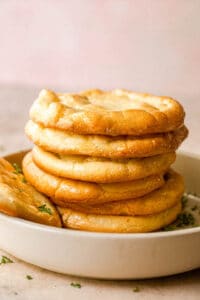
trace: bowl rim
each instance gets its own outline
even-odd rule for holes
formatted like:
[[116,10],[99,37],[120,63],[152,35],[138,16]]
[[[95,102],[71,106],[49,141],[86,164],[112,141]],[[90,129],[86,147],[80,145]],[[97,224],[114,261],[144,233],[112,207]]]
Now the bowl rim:
[[170,231],[163,231],[143,233],[114,233],[94,232],[84,231],[64,228],[60,228],[41,224],[26,220],[18,218],[19,217],[13,217],[5,215],[2,213],[0,213],[0,219],[7,221],[13,224],[13,225],[17,225],[25,227],[27,229],[33,229],[45,232],[67,236],[83,237],[92,238],[100,238],[123,239],[132,239],[161,238],[165,238],[175,236],[179,236],[191,234],[196,233],[200,233],[200,226],[190,228],[174,230]]
[[[59,228],[47,225],[45,225],[26,220],[16,217],[9,216],[2,213],[0,213],[0,220],[4,220],[16,224],[20,226],[24,226],[28,229],[33,229],[50,233],[57,234],[65,236],[72,236],[79,237],[96,238],[103,239],[107,238],[112,239],[128,239],[128,240],[132,239],[167,238],[175,236],[179,236],[191,234],[200,233],[200,226],[189,228],[175,230],[169,231],[163,231],[143,233],[114,233],[94,232],[77,230],[64,228]],[[195,153],[190,152],[181,150],[182,151],[177,151],[177,154],[190,157],[194,159],[200,160],[200,155]],[[22,150],[17,152],[6,155],[5,158],[20,153],[27,151]]]

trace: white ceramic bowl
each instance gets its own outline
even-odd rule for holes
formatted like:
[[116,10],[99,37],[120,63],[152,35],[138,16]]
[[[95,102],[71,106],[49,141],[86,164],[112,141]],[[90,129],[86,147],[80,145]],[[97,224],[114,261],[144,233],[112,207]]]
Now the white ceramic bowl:
[[[15,256],[25,261],[52,271],[86,277],[108,279],[130,279],[149,278],[170,275],[187,271],[200,267],[200,227],[166,232],[158,232],[143,234],[119,234],[95,233],[55,228],[30,222],[0,214],[0,247]],[[187,191],[200,195],[200,157],[192,154],[180,153],[177,158],[175,168],[183,174],[185,178]],[[17,161],[19,162],[23,154],[18,153],[7,158],[12,162]]]

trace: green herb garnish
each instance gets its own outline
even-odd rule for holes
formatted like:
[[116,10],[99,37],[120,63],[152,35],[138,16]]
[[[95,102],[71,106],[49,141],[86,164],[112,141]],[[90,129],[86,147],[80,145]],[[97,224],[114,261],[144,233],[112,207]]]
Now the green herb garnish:
[[52,213],[51,209],[46,206],[46,204],[39,206],[38,209],[41,213],[42,212],[46,213],[50,215],[52,215]]
[[191,208],[192,211],[196,211],[198,208],[198,206],[196,205]]
[[13,166],[15,170],[13,173],[16,174],[23,174],[21,167],[16,163],[13,163]]
[[186,212],[184,212],[180,214],[177,219],[174,223],[167,226],[163,228],[164,231],[168,231],[184,228],[188,226],[194,226],[195,224],[195,220],[194,216],[190,213]]
[[186,195],[183,195],[182,200],[182,206],[184,209],[187,203],[188,203],[188,199]]
[[32,280],[34,278],[30,275],[26,275],[26,277],[28,280]]
[[140,288],[138,287],[134,287],[133,290],[133,292],[140,292]]
[[[23,175],[21,176],[21,180],[23,183],[27,183],[27,181],[23,174],[23,172],[21,168],[17,163],[13,163],[13,168],[14,166],[15,171],[13,171],[13,173],[19,175]],[[16,178],[12,178],[15,179],[16,181]]]
[[171,224],[166,226],[163,228],[163,231],[169,231],[176,230],[177,229],[176,225]]
[[70,285],[75,288],[79,288],[80,289],[82,287],[80,283],[76,283],[72,282]]
[[0,266],[2,264],[13,263],[13,261],[9,258],[5,256],[3,256],[1,257]]
[[25,177],[23,176],[21,180],[22,180],[23,183],[27,183],[27,181]]
[[179,215],[177,220],[178,222],[178,224],[176,224],[180,227],[185,226],[190,226],[195,224],[195,220],[192,214],[190,213],[185,212]]

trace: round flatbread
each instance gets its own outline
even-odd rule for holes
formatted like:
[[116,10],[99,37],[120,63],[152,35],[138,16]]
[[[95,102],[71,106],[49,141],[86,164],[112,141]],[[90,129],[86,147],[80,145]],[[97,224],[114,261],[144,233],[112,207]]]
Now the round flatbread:
[[46,128],[43,126],[30,120],[27,124],[25,130],[28,137],[38,146],[42,147],[44,150],[56,153],[68,155],[86,155],[98,157],[117,158],[128,158],[147,157],[175,151],[181,144],[188,134],[188,129],[184,126],[172,132],[163,133],[139,137],[131,136],[121,136],[113,137],[102,135],[80,135],[57,129],[50,128]]
[[58,208],[62,218],[64,226],[68,228],[79,230],[98,232],[117,233],[141,233],[155,231],[160,229],[170,224],[175,221],[178,215],[180,214],[182,206],[180,200],[175,206],[158,214],[145,216],[117,216],[103,215],[87,214],[75,211],[70,209],[64,208]]
[[171,170],[165,175],[165,184],[160,188],[140,198],[126,200],[101,204],[92,205],[86,204],[72,203],[66,204],[65,207],[88,214],[105,215],[116,215],[131,216],[138,215],[140,216],[145,215],[156,214],[166,210],[176,205],[180,200],[184,192],[184,184],[182,176],[175,172]]
[[85,156],[76,156],[78,155],[71,156],[55,154],[51,152],[45,152],[42,148],[35,146],[32,152],[34,161],[40,168],[53,175],[66,178],[71,179],[100,183],[114,183],[126,181],[131,181],[154,175],[163,173],[169,169],[170,165],[174,162],[176,157],[175,152],[144,158],[121,159],[115,160]]
[[164,184],[164,180],[161,174],[130,182],[115,183],[103,184],[99,184],[80,181],[66,179],[49,174],[38,167],[33,161],[31,152],[24,157],[23,162],[23,171],[27,180],[38,190],[43,193],[52,198],[53,202],[61,206],[65,206],[69,202],[87,203],[91,203],[95,204],[121,200],[139,197],[149,193],[154,190],[160,187]]
[[59,94],[46,90],[42,90],[38,98],[34,103],[30,111],[30,116],[32,120],[47,127],[57,128],[80,134],[99,134],[115,136],[120,135],[132,135],[139,136],[147,134],[172,131],[182,126],[184,121],[184,111],[181,105],[173,99],[168,97],[153,96],[148,94],[136,93],[124,90],[114,90],[110,92],[106,92],[98,90],[93,90],[77,94]]
[[23,174],[20,173],[18,169],[17,172],[9,162],[2,158],[0,158],[0,211],[8,215],[21,218],[35,222],[52,226],[61,227],[61,221],[57,211],[53,204],[44,196],[37,191],[29,184],[26,181]]

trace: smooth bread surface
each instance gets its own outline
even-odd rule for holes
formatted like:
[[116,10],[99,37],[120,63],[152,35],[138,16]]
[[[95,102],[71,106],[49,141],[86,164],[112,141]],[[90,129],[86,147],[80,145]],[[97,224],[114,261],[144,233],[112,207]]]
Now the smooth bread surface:
[[176,205],[180,200],[184,192],[184,184],[182,176],[172,170],[170,170],[165,176],[165,184],[161,187],[146,195],[140,198],[126,200],[101,204],[91,205],[86,204],[68,203],[65,207],[88,214],[107,215],[115,215],[130,216],[139,215],[139,216],[155,214],[162,212]]
[[57,94],[51,91],[46,90],[42,90],[32,107],[30,112],[30,116],[32,120],[47,127],[57,128],[80,134],[99,134],[115,136],[118,135],[131,135],[140,136],[146,134],[172,131],[182,126],[184,121],[184,111],[181,105],[172,98],[132,92],[125,90],[114,90],[110,92],[106,92],[99,90],[92,90],[76,94]]
[[161,228],[170,224],[175,220],[180,213],[182,206],[180,200],[175,206],[164,211],[158,214],[145,216],[117,216],[103,215],[87,214],[75,211],[70,209],[64,208],[58,208],[60,213],[62,217],[63,223],[66,228],[88,231],[100,232],[119,233],[139,233],[155,231],[161,229]]
[[142,179],[128,182],[100,184],[74,180],[67,179],[49,174],[38,167],[34,162],[32,158],[32,153],[30,152],[23,158],[23,171],[27,179],[36,189],[50,197],[54,203],[64,207],[67,205],[65,204],[70,202],[81,203],[91,203],[95,204],[121,200],[135,198],[142,196],[160,187],[164,184],[163,174],[159,174],[154,176],[150,176]]
[[172,132],[171,132],[134,137],[136,136],[118,136],[114,137],[102,135],[81,135],[53,128],[47,128],[30,120],[27,124],[25,130],[28,137],[38,146],[42,147],[44,150],[65,155],[86,155],[98,157],[117,158],[129,158],[146,157],[175,151],[181,144],[188,134],[188,129],[184,126]]
[[116,160],[104,158],[96,157],[72,155],[71,156],[55,154],[50,152],[45,152],[42,148],[35,146],[32,152],[34,161],[40,168],[53,175],[66,178],[91,182],[104,183],[131,181],[139,179],[158,174],[163,174],[175,160],[176,156],[175,152],[162,154],[150,157],[143,158],[117,159]]
[[3,158],[0,158],[0,211],[8,215],[21,218],[43,224],[59,227],[61,227],[61,221],[57,211],[53,204],[49,200],[48,198],[39,193],[36,189],[26,182],[23,174],[17,173],[13,166]]

